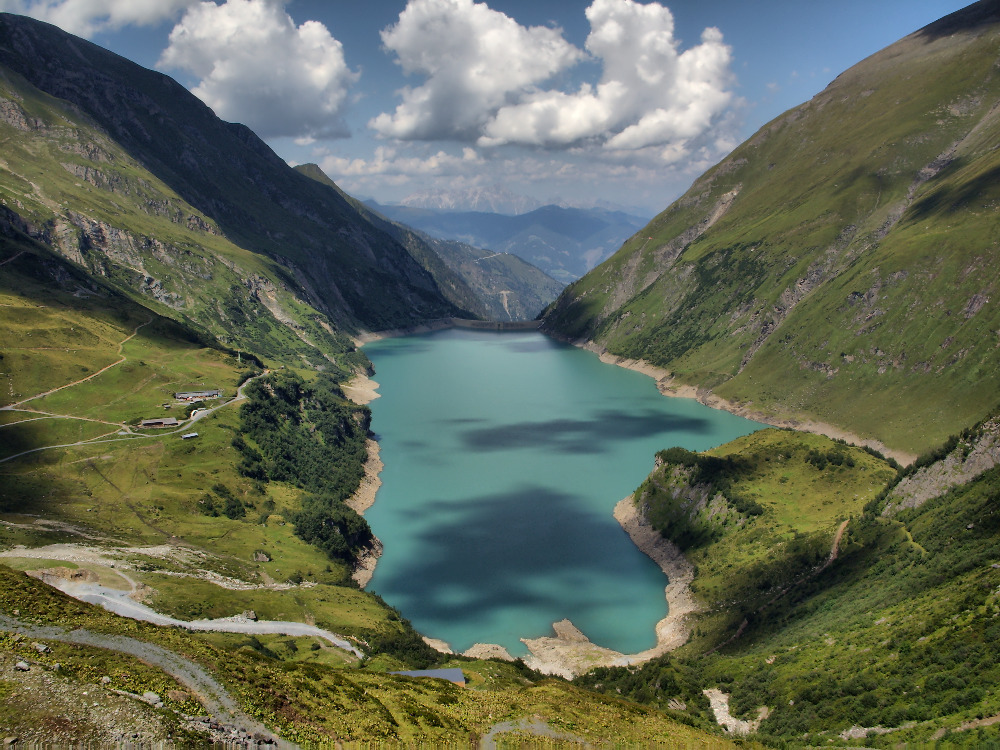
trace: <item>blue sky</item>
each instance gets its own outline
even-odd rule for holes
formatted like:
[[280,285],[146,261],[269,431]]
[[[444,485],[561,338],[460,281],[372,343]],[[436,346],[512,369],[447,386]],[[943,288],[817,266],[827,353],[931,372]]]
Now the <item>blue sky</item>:
[[247,0],[0,0],[0,9],[45,19],[142,64],[173,76],[207,102],[222,118],[250,125],[289,163],[316,162],[349,193],[390,203],[418,191],[497,185],[545,201],[559,199],[584,205],[600,200],[634,207],[651,214],[665,207],[705,170],[773,117],[813,96],[842,71],[899,38],[967,4],[961,0],[847,0],[819,4],[804,0],[676,0],[659,3],[619,0]]

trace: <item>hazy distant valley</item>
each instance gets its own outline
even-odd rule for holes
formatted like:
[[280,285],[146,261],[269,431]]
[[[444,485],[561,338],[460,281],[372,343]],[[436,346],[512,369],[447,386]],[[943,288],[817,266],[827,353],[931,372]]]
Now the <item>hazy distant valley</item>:
[[646,225],[648,220],[622,212],[603,209],[584,209],[547,205],[514,215],[495,212],[451,210],[440,210],[402,205],[381,205],[370,201],[370,206],[384,215],[443,240],[455,240],[499,253],[511,253],[538,267],[551,277],[565,284],[576,280],[608,257],[630,237]]
[[[649,223],[622,212],[525,205],[510,213],[365,204],[346,194],[314,164],[291,168],[248,128],[223,121],[178,83],[43,23],[0,13],[0,563],[0,730],[23,743],[118,745],[124,737],[194,747],[210,738],[249,747],[247,736],[298,744],[393,742],[431,745],[550,740],[569,746],[733,743],[799,747],[993,743],[999,721],[1000,549],[999,311],[997,273],[1000,9],[985,0],[915,33],[841,74],[819,95],[761,128]],[[653,471],[614,512],[634,542],[667,572],[671,618],[658,627],[659,650],[628,666],[562,624],[525,663],[486,647],[465,655],[436,651],[401,613],[359,585],[382,549],[364,514],[375,498],[382,466],[370,410],[372,366],[361,343],[382,333],[530,321],[539,316],[543,333],[650,376],[666,395],[692,399],[773,425],[702,453],[671,445],[643,459]],[[392,673],[431,668],[459,670],[465,685]],[[112,613],[61,591],[162,620],[161,626]],[[547,442],[578,437],[579,423],[564,419]]]

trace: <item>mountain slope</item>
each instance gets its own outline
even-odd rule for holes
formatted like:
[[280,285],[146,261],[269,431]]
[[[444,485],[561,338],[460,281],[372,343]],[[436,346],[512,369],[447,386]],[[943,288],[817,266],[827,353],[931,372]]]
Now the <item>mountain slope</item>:
[[489,320],[508,321],[523,321],[534,320],[547,305],[554,301],[565,285],[548,276],[545,272],[512,253],[496,253],[456,241],[437,239],[423,234],[424,239],[444,261],[447,265],[462,277],[475,290],[485,306]]
[[303,164],[295,167],[295,171],[330,189],[341,199],[345,201],[367,221],[392,237],[405,247],[423,268],[435,278],[446,298],[461,308],[477,315],[482,315],[486,312],[475,292],[467,286],[464,280],[454,273],[418,235],[407,227],[396,224],[374,212],[362,202],[342,191],[338,185],[315,164]]
[[517,215],[472,211],[448,211],[402,206],[388,206],[370,203],[376,210],[392,219],[416,228],[440,239],[450,239],[497,252],[511,253],[538,267],[553,278],[565,283],[575,280],[613,252],[627,238],[643,225],[643,219],[620,212],[601,209],[582,209],[548,205]]
[[995,2],[981,2],[911,35],[845,72],[812,100],[772,121],[715,167],[604,264],[568,289],[544,316],[546,329],[570,339],[589,339],[615,355],[646,360],[670,370],[679,383],[692,384],[773,419],[822,419],[900,449],[920,453],[993,408],[1000,379],[1000,310],[996,277],[1000,156],[994,147],[1000,136],[1000,77],[994,65],[1000,43],[1000,10]]
[[362,202],[347,195],[314,163],[295,166],[297,171],[337,191],[366,219],[398,240],[435,278],[446,297],[455,304],[486,319],[501,321],[522,321],[534,319],[544,307],[554,300],[564,286],[537,268],[511,254],[498,254],[453,241],[437,239],[388,219]]
[[[240,272],[249,297],[281,296],[274,290],[284,288],[301,306],[316,308],[301,314],[348,331],[394,327],[458,312],[441,294],[436,282],[399,243],[361,218],[345,199],[292,170],[246,127],[220,121],[209,108],[175,82],[48,25],[14,15],[0,13],[0,72],[4,89],[0,105],[7,153],[24,159],[6,159],[1,175],[9,207],[35,228],[34,235],[77,261],[91,247],[104,251],[118,243],[135,247],[133,263],[115,262],[162,284],[166,294],[186,295],[169,284],[198,284],[195,278],[228,256],[241,255]],[[201,255],[198,272],[173,263],[169,276],[142,272],[157,241]],[[257,272],[262,278],[263,292],[247,279]],[[122,283],[141,288],[141,281],[133,278]]]
[[[732,715],[750,717],[766,706],[756,737],[767,746],[916,746],[935,742],[972,747],[995,742],[1000,700],[996,687],[1000,672],[995,643],[1000,633],[1000,475],[995,458],[999,427],[995,415],[925,459],[925,468],[897,473],[877,457],[819,436],[768,429],[700,455],[676,449],[660,452],[660,464],[635,495],[653,526],[683,546],[696,572],[690,588],[702,607],[687,622],[693,637],[681,650],[640,667],[596,670],[577,682],[656,705],[708,717],[712,715],[703,691],[720,689],[729,695]],[[991,454],[959,483],[948,488],[937,481],[965,459]],[[899,496],[910,496],[915,482],[928,490],[923,501],[900,508]]]

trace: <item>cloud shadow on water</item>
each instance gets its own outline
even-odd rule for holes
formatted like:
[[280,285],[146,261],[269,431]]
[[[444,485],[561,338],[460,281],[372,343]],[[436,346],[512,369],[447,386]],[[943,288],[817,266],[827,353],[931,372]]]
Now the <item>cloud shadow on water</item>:
[[650,409],[642,413],[624,414],[610,410],[594,412],[592,418],[574,419],[567,418],[536,422],[520,422],[490,428],[467,430],[460,434],[466,449],[478,452],[500,451],[518,448],[527,448],[568,453],[598,454],[606,451],[607,441],[635,438],[644,438],[678,432],[707,435],[711,428],[710,420],[676,415],[667,415]]
[[405,337],[401,338],[392,339],[390,343],[379,346],[375,344],[371,345],[365,350],[367,354],[373,355],[374,359],[384,359],[404,355],[422,354],[432,350],[432,345],[430,342],[422,341],[416,338]]
[[[525,486],[515,491],[455,501],[440,501],[421,506],[421,514],[429,513],[439,520],[432,528],[419,532],[416,545],[424,554],[377,581],[377,590],[409,616],[441,622],[489,621],[498,611],[512,607],[546,608],[555,612],[554,617],[578,616],[595,608],[628,607],[631,601],[624,587],[603,585],[606,580],[627,581],[633,566],[610,541],[608,524],[593,514],[580,510],[570,495],[535,486]],[[577,581],[579,585],[553,585],[553,581]]]
[[522,339],[503,343],[505,349],[513,353],[524,354],[536,354],[542,352],[548,352],[563,345],[561,345],[546,337],[534,337],[529,340]]

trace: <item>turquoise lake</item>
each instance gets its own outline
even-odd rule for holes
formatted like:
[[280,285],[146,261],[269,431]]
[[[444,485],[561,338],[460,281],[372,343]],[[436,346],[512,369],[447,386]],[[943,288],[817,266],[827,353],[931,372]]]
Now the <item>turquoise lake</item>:
[[376,501],[365,515],[385,549],[368,587],[401,611],[423,635],[444,640],[459,652],[477,642],[501,644],[516,656],[528,654],[520,639],[552,635],[551,624],[567,617],[595,643],[627,654],[655,646],[654,625],[666,614],[665,577],[652,561],[636,549],[611,514],[616,503],[634,491],[652,469],[656,451],[677,445],[696,451],[710,448],[759,429],[763,425],[686,400],[663,397],[648,376],[600,362],[593,354],[553,340],[537,332],[485,332],[456,329],[371,343],[364,348],[375,366],[380,397],[370,404],[384,468]]

